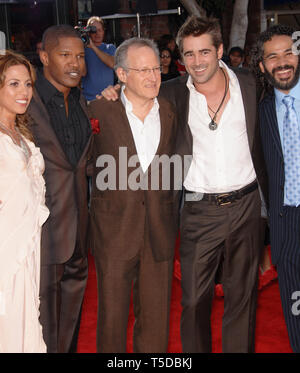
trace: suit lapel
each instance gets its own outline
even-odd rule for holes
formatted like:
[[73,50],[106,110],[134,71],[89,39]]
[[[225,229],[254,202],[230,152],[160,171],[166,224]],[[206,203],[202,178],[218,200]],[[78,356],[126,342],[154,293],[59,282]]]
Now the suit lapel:
[[[116,110],[116,117],[115,122],[118,123],[118,130],[121,141],[120,140],[121,144],[125,144],[127,147],[128,153],[128,159],[133,155],[138,155],[136,148],[134,140],[129,121],[128,120],[125,109],[120,99],[116,102],[118,105],[118,110]],[[156,153],[159,156],[165,153],[168,142],[170,138],[170,131],[172,131],[172,125],[174,118],[174,113],[166,109],[165,101],[161,98],[158,98],[159,106],[159,111],[161,127],[160,139]],[[151,174],[151,163],[144,175]],[[142,168],[141,171],[143,173]]]
[[[137,152],[134,140],[129,121],[128,120],[125,109],[120,99],[118,102],[119,106],[118,112],[120,115],[119,119],[116,118],[116,123],[118,123],[119,134],[122,140],[121,142],[125,144],[128,148],[128,156],[132,155],[137,154]],[[161,131],[159,143],[156,153],[158,156],[165,148],[166,142],[168,137],[167,135],[167,131],[170,130],[173,118],[174,118],[174,114],[169,111],[165,109],[164,101],[160,98],[158,99],[160,107],[159,110],[161,125]]]
[[252,151],[254,139],[255,130],[257,117],[256,106],[256,87],[254,81],[246,80],[242,75],[235,71],[239,81],[242,96],[244,107],[245,115],[249,146],[250,150]]
[[278,125],[276,111],[275,100],[275,96],[273,95],[269,95],[265,100],[264,102],[263,109],[265,112],[265,117],[267,118],[266,123],[267,121],[266,125],[268,125],[269,129],[277,150],[279,153],[282,159],[283,159],[283,154]]
[[[34,131],[34,135],[36,138],[38,143],[47,143],[47,146],[43,146],[43,156],[52,159],[59,159],[64,165],[64,167],[68,168],[72,167],[61,145],[51,124],[50,118],[46,109],[40,98],[35,91],[34,97],[30,104],[29,112],[34,122],[33,126],[37,126]],[[91,135],[88,141],[78,163],[78,166],[85,157],[88,148],[91,140]],[[88,113],[85,107],[81,102],[82,109],[88,117]]]
[[170,143],[172,131],[174,129],[172,126],[174,119],[175,114],[168,109],[165,100],[162,98],[158,97],[159,109],[160,123],[161,127],[160,134],[160,138],[157,150],[154,158],[151,162],[145,174],[146,175],[150,176],[153,171],[155,173],[159,164],[157,157],[161,156],[168,153],[168,150]]
[[[92,137],[92,132],[91,134],[84,149],[78,162],[78,165],[80,165],[83,160],[85,160],[87,152],[88,152],[90,145]],[[79,101],[82,109],[89,120],[90,122],[90,116],[83,96],[81,93],[80,98],[80,100]]]
[[162,155],[166,148],[166,141],[167,143],[169,137],[168,134],[171,128],[172,121],[174,117],[174,114],[167,110],[166,111],[165,105],[163,99],[159,98],[158,99],[159,105],[160,125],[161,123],[160,139],[158,147],[156,153],[156,155]]
[[177,111],[179,118],[180,131],[181,131],[183,136],[182,140],[185,139],[187,143],[187,149],[190,149],[190,154],[192,154],[193,140],[192,134],[188,123],[189,117],[189,104],[190,94],[189,90],[186,85],[187,80],[188,78],[188,74],[182,78],[182,80],[179,88],[180,90],[180,100],[176,101]]
[[[55,133],[50,121],[50,118],[46,109],[36,91],[33,98],[30,104],[29,112],[34,122],[34,126],[37,126],[33,133],[37,139],[39,143],[46,141],[48,146],[43,147],[44,156],[47,156],[47,152],[52,152],[55,158],[59,158],[69,165],[67,158]],[[54,146],[51,147],[49,143],[50,143]]]
[[133,135],[131,129],[130,124],[127,117],[126,111],[122,102],[120,98],[116,103],[118,106],[118,110],[116,110],[116,118],[115,122],[118,123],[118,132],[121,139],[120,143],[125,145],[127,147],[128,153],[128,157],[129,157],[138,153],[137,152],[135,144]]

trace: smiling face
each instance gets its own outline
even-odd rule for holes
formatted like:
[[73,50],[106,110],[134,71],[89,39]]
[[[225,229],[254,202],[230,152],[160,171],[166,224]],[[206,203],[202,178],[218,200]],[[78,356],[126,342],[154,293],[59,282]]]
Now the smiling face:
[[[132,46],[128,48],[127,60],[126,62],[128,70],[122,68],[118,68],[117,71],[118,78],[125,84],[125,91],[126,96],[133,104],[144,101],[153,100],[158,94],[161,81],[160,64],[156,54],[150,47],[145,46],[141,47]],[[136,71],[135,69],[139,70],[144,69],[156,69],[155,73],[153,70],[148,74],[144,75],[143,71]]]
[[275,35],[271,40],[264,43],[264,48],[263,61],[258,64],[262,72],[271,85],[280,90],[284,93],[288,93],[290,89],[296,85],[299,79],[300,67],[298,55],[293,54],[292,49],[293,40],[290,36],[284,35]]
[[15,118],[16,114],[24,114],[29,104],[32,97],[32,81],[28,69],[23,65],[15,65],[8,68],[5,72],[5,78],[3,86],[0,89],[0,116],[3,120],[9,122]]
[[211,35],[207,34],[203,34],[199,36],[188,36],[183,39],[182,47],[182,51],[183,59],[187,72],[191,75],[194,84],[197,89],[197,85],[205,84],[211,80],[219,69],[219,61],[223,54],[223,45],[221,44],[217,51],[213,43]]
[[84,46],[80,38],[73,37],[61,37],[58,41],[58,43],[47,50],[40,52],[40,58],[44,66],[44,75],[49,82],[57,88],[61,93],[69,92],[70,88],[78,86],[81,78],[85,73]]

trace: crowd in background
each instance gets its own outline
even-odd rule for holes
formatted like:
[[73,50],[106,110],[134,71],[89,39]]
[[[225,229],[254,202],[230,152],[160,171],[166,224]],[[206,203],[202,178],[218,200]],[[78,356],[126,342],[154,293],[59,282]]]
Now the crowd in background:
[[[48,27],[36,46],[35,70],[25,57],[11,51],[0,57],[0,204],[1,234],[0,323],[0,352],[76,352],[82,305],[88,272],[87,251],[90,246],[96,259],[99,307],[98,314],[97,347],[99,352],[126,352],[126,333],[132,283],[135,315],[134,352],[166,352],[167,347],[174,246],[179,226],[181,235],[182,301],[181,335],[184,352],[211,352],[210,314],[215,283],[220,267],[225,300],[223,324],[223,352],[254,352],[257,275],[270,269],[271,263],[267,250],[262,250],[266,224],[267,171],[273,181],[269,186],[271,197],[271,222],[275,257],[279,270],[283,308],[293,350],[299,352],[299,319],[291,317],[288,297],[299,283],[298,258],[299,240],[292,227],[298,232],[300,193],[293,183],[299,176],[300,151],[292,156],[286,149],[300,148],[300,136],[293,127],[287,138],[282,134],[291,123],[299,123],[299,60],[291,52],[291,29],[279,26],[261,34],[254,60],[256,69],[276,91],[276,108],[269,103],[273,96],[267,94],[259,108],[253,74],[249,70],[249,51],[234,46],[225,54],[218,20],[189,17],[177,34],[178,46],[173,35],[162,35],[157,42],[142,38],[130,38],[117,47],[105,43],[105,27],[100,17],[91,17],[87,24],[95,28],[84,45],[77,31],[70,24]],[[147,171],[155,154],[193,156],[183,184],[183,203],[177,188],[151,190],[103,191],[96,187],[97,171],[94,161],[99,154],[108,154],[119,160],[116,167],[123,167],[117,153],[123,145],[139,156],[142,180],[148,179]],[[291,163],[284,176],[292,178],[284,189],[283,165],[264,126],[259,133],[256,106],[262,122],[273,126],[276,112],[281,125],[277,140],[282,145],[284,160]],[[100,134],[92,135],[91,118],[100,122]],[[286,259],[279,244],[286,240],[288,250]],[[182,213],[179,223],[179,207],[182,202]],[[123,87],[112,87],[118,81]],[[131,242],[125,245],[129,233]]]

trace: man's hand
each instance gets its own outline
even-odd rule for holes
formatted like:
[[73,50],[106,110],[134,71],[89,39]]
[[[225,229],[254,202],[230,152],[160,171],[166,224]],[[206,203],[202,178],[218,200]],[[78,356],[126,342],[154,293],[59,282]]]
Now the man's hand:
[[113,86],[110,85],[101,92],[101,95],[96,95],[96,99],[101,99],[103,96],[106,100],[111,101],[116,101],[119,97],[120,84],[115,84],[117,85]]
[[94,50],[96,49],[94,48],[97,48],[93,42],[91,38],[89,38],[89,43],[85,46]]

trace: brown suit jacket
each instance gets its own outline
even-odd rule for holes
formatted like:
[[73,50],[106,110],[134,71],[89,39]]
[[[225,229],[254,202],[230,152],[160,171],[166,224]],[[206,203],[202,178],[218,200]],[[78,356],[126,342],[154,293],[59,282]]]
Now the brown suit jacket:
[[[88,142],[75,169],[68,160],[52,127],[48,113],[36,90],[29,107],[28,112],[32,120],[32,130],[36,144],[40,149],[45,161],[45,170],[44,175],[46,186],[46,204],[50,211],[49,219],[45,222],[42,230],[41,259],[43,265],[57,264],[64,263],[71,257],[74,251],[77,237],[80,241],[81,250],[84,257],[87,253],[88,204],[88,187],[86,171],[87,161],[87,152],[90,140]],[[83,98],[81,96],[81,105],[86,114],[88,115]]]
[[[119,190],[118,186],[121,179],[119,175],[127,169],[123,165],[124,160],[119,159],[119,147],[127,147],[127,156],[126,165],[129,158],[137,154],[134,141],[124,107],[121,101],[112,102],[101,100],[90,103],[91,116],[100,120],[100,132],[93,137],[92,156],[94,169],[93,178],[93,185],[90,214],[93,241],[91,245],[95,255],[107,256],[123,260],[133,258],[144,243],[150,245],[156,262],[172,259],[178,228],[178,212],[180,191],[174,189],[173,168],[170,174],[171,181],[169,190],[163,190],[160,183],[159,190],[151,190],[151,184],[150,180],[154,169],[154,162],[148,167],[148,175],[140,175],[144,182],[148,180],[149,190],[130,190]],[[176,152],[177,122],[174,112],[174,108],[164,99],[159,99],[161,127],[161,133],[159,145],[157,151],[157,156],[166,155],[170,157]],[[96,183],[97,177],[107,166],[96,167],[97,158],[103,154],[112,156],[116,163],[116,190],[98,190]],[[132,172],[142,173],[140,166],[136,169],[127,167],[128,178]],[[162,170],[160,166],[159,173],[161,181]]]

